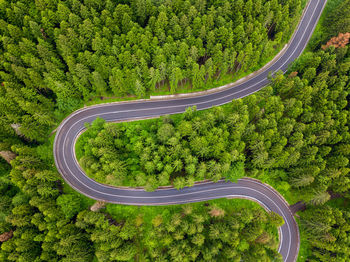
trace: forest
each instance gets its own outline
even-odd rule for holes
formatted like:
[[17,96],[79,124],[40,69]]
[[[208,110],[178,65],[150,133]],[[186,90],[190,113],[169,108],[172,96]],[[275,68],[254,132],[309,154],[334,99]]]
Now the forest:
[[247,175],[260,179],[266,177],[278,186],[287,186],[296,191],[301,199],[321,204],[329,199],[329,191],[340,193],[350,190],[349,170],[350,138],[348,127],[349,114],[347,100],[350,66],[350,49],[346,48],[338,49],[330,48],[325,51],[307,52],[290,68],[290,72],[285,75],[278,74],[272,81],[272,85],[258,93],[239,100],[235,100],[230,104],[199,112],[190,108],[183,114],[176,116],[168,116],[158,119],[117,124],[113,123],[106,123],[101,119],[97,119],[83,136],[80,148],[83,152],[80,161],[81,166],[98,181],[115,185],[126,185],[154,187],[171,183],[177,188],[193,185],[194,181],[208,179],[216,181],[224,177],[233,180]]
[[[257,204],[246,200],[225,199],[186,205],[163,207],[137,207],[108,204],[87,198],[70,188],[56,170],[52,150],[55,129],[64,117],[87,104],[100,102],[101,98],[130,99],[145,98],[149,95],[208,89],[233,80],[268,62],[288,40],[294,30],[306,1],[294,0],[175,0],[59,1],[55,0],[17,1],[3,0],[0,6],[0,261],[259,261],[279,261],[277,228],[284,222],[277,214],[267,212]],[[350,140],[349,129],[350,47],[325,47],[327,41],[341,33],[350,32],[350,0],[329,0],[306,52],[290,68],[286,74],[276,74],[269,86],[254,94],[226,105],[203,111],[190,108],[183,114],[136,122],[112,124],[97,119],[78,140],[76,151],[81,165],[91,178],[113,185],[144,186],[149,192],[162,185],[172,185],[179,189],[204,179],[216,181],[224,177],[233,181],[244,176],[256,178],[273,186],[292,204],[300,200],[304,202],[306,211],[297,212],[301,235],[301,248],[298,261],[346,262],[350,259],[350,218],[349,197],[350,179],[349,170]]]
[[281,46],[287,42],[301,14],[301,0],[242,0],[234,1],[178,0],[174,1],[150,0],[117,1],[87,0],[52,1],[39,0],[35,1],[0,1],[0,61],[0,82],[2,86],[0,96],[0,131],[10,135],[21,133],[27,140],[43,142],[56,122],[95,97],[144,97],[157,90],[174,93],[183,86],[196,90],[215,85],[216,80],[225,79],[229,82],[232,77],[255,67],[271,58]]
[[[153,190],[159,186],[171,184],[179,189],[185,186],[192,186],[195,181],[206,179],[217,181],[223,177],[232,181],[244,176],[257,178],[268,183],[294,201],[304,201],[310,209],[301,214],[301,223],[313,252],[311,256],[316,261],[346,261],[349,257],[347,239],[349,230],[347,222],[349,217],[348,208],[343,209],[349,196],[350,182],[349,171],[350,137],[348,123],[349,116],[348,95],[350,84],[350,48],[337,48],[331,47],[306,52],[293,64],[285,75],[280,74],[273,78],[270,86],[257,93],[240,100],[235,100],[230,104],[199,112],[190,107],[184,114],[164,117],[158,119],[116,124],[106,123],[101,119],[96,119],[79,140],[76,148],[81,165],[91,177],[98,181],[114,185],[145,186],[145,190]],[[333,24],[332,32],[341,32],[343,27],[350,29],[348,24]],[[339,197],[343,200],[340,207],[333,204]],[[344,4],[340,12],[344,14]],[[327,18],[324,23],[328,23],[331,18]],[[329,37],[325,31],[323,37]],[[330,204],[323,206],[328,200]]]
[[1,162],[4,173],[1,177],[0,241],[1,242],[0,261],[95,261],[158,261],[225,261],[228,257],[232,262],[244,259],[282,260],[278,252],[277,227],[283,224],[283,219],[274,213],[268,213],[258,205],[246,200],[221,200],[211,202],[177,206],[172,208],[162,207],[153,208],[145,207],[141,210],[137,207],[125,207],[114,205],[101,210],[90,208],[94,201],[83,197],[65,186],[57,173],[47,166],[34,149],[22,145],[15,150],[17,157],[11,162],[12,170],[9,178],[5,163]]

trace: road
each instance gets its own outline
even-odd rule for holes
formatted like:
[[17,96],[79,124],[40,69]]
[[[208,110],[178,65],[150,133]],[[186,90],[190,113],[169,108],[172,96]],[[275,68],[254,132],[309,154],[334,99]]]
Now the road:
[[64,179],[72,188],[93,199],[114,203],[130,205],[166,205],[188,203],[228,197],[235,197],[251,199],[259,203],[266,209],[276,212],[282,216],[285,223],[280,229],[280,242],[279,251],[286,262],[296,261],[299,248],[299,234],[298,227],[289,207],[282,197],[272,188],[255,180],[241,179],[237,183],[225,182],[198,184],[193,187],[180,190],[170,189],[164,189],[153,192],[146,192],[140,189],[117,188],[98,183],[87,177],[81,169],[76,159],[74,148],[76,139],[84,129],[84,122],[91,122],[99,116],[107,121],[126,121],[134,119],[153,117],[168,114],[182,113],[190,106],[197,106],[197,111],[228,103],[235,99],[242,98],[259,90],[269,83],[267,77],[269,72],[286,71],[288,65],[302,53],[315,27],[327,0],[310,0],[302,18],[284,54],[267,68],[248,80],[231,88],[210,94],[178,99],[156,100],[144,100],[98,105],[84,108],[76,111],[66,118],[57,129],[54,145],[54,155],[57,168]]

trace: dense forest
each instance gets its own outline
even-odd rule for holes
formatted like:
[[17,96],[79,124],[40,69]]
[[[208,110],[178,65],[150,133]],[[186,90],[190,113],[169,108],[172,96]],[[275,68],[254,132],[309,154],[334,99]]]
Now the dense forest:
[[217,181],[223,178],[237,179],[244,175],[244,142],[240,139],[247,123],[248,119],[248,110],[240,102],[232,106],[236,107],[235,114],[229,115],[225,112],[228,108],[219,107],[201,114],[190,108],[183,114],[175,117],[164,116],[160,119],[118,124],[106,123],[101,119],[95,120],[84,135],[78,141],[78,150],[82,151],[80,161],[81,166],[97,181],[114,185],[146,186],[146,190],[153,190],[159,186],[172,184],[179,189],[185,186],[192,186],[194,182],[206,179]]
[[[169,182],[178,188],[193,185],[194,181],[201,179],[217,180],[223,177],[234,180],[244,175],[257,178],[270,184],[294,201],[301,200],[307,204],[307,210],[300,214],[302,237],[306,239],[309,248],[307,256],[311,261],[347,261],[350,255],[348,240],[350,234],[348,201],[350,188],[349,163],[350,146],[348,93],[350,86],[350,49],[346,47],[340,48],[329,47],[324,50],[307,51],[293,64],[285,75],[279,74],[274,77],[270,86],[255,94],[227,105],[200,112],[189,108],[185,114],[177,116],[166,116],[159,119],[117,124],[104,123],[102,119],[97,119],[82,137],[77,146],[81,164],[92,177],[99,181],[116,185],[144,185],[148,191]],[[330,14],[334,22],[330,32],[349,32],[350,26],[335,17],[340,14],[349,17],[350,11],[345,7],[350,2],[340,3],[341,10],[337,9]],[[329,32],[325,31],[317,34],[326,38]],[[329,23],[329,17],[322,22]]]
[[350,86],[349,76],[350,70],[350,51],[347,47],[339,49],[331,47],[325,51],[307,52],[290,68],[290,73],[286,75],[279,75],[272,80],[272,85],[257,93],[227,105],[200,112],[190,109],[180,116],[167,116],[159,119],[117,124],[113,123],[106,123],[101,119],[96,120],[78,142],[77,148],[81,155],[80,163],[92,177],[98,181],[115,185],[145,186],[146,190],[152,190],[159,186],[171,183],[177,188],[193,185],[194,181],[205,179],[218,180],[224,177],[233,180],[243,176],[251,176],[267,182],[283,192],[288,191],[297,196],[295,200],[301,200],[318,207],[311,207],[301,215],[301,224],[313,249],[312,257],[317,261],[347,261],[349,257],[349,243],[350,229],[349,225],[350,213],[345,201],[341,206],[320,206],[332,198],[349,197],[350,181],[349,171],[350,137],[348,124],[349,110],[347,99]]
[[271,85],[260,92],[239,100],[235,100],[231,104],[200,112],[190,109],[180,116],[168,116],[158,119],[118,124],[112,123],[104,124],[102,119],[96,120],[89,129],[84,137],[83,156],[80,160],[81,165],[98,181],[121,185],[125,185],[124,181],[134,186],[145,185],[149,188],[172,183],[177,188],[193,185],[194,181],[209,179],[216,181],[224,177],[229,179],[249,175],[260,179],[267,173],[274,184],[284,183],[297,191],[302,200],[323,203],[329,199],[328,191],[337,192],[347,192],[350,188],[349,170],[350,138],[348,123],[349,115],[347,97],[349,87],[350,57],[350,49],[346,48],[338,49],[330,48],[325,51],[307,52],[291,67],[289,75],[279,75],[274,78]]
[[[269,261],[279,261],[277,228],[284,221],[274,213],[268,213],[255,203],[245,200],[219,200],[182,206],[156,207],[127,207],[93,201],[72,190],[61,178],[55,167],[52,151],[53,136],[48,135],[66,115],[97,97],[139,98],[154,93],[199,90],[216,86],[220,81],[233,79],[266,62],[288,41],[306,1],[294,0],[183,0],[169,1],[134,0],[98,1],[58,0],[15,1],[3,0],[0,6],[0,261]],[[173,184],[178,189],[203,179],[219,180],[222,176],[232,180],[245,176],[257,178],[269,184],[282,193],[291,204],[299,200],[306,202],[306,211],[298,212],[302,240],[300,260],[329,262],[348,261],[350,256],[349,160],[350,150],[348,93],[350,86],[350,47],[320,49],[330,38],[350,31],[350,0],[328,0],[327,6],[307,52],[291,66],[287,74],[274,77],[270,86],[255,94],[221,107],[199,112],[192,108],[182,115],[129,123],[111,124],[96,119],[77,143],[77,155],[88,174],[97,180],[116,185],[145,186],[147,190],[154,190],[158,185]]]
[[71,0],[67,1],[1,1],[0,6],[0,82],[2,87],[0,91],[0,123],[1,131],[11,135],[22,134],[27,140],[43,141],[47,137],[47,132],[62,115],[72,112],[91,98],[98,96],[130,96],[143,97],[156,89],[167,88],[173,93],[181,86],[190,85],[193,90],[200,89],[223,77],[227,74],[234,75],[254,67],[275,54],[275,49],[288,40],[301,12],[300,0],[266,0],[210,1],[202,0],[152,1],[138,0],[126,1]]
[[267,261],[281,259],[277,251],[278,242],[276,227],[281,225],[281,218],[265,212],[261,207],[247,204],[237,207],[228,199],[226,205],[211,202],[168,209],[142,210],[130,207],[135,215],[131,217],[119,217],[124,211],[112,212],[118,206],[97,203],[74,192],[63,182],[55,168],[52,153],[52,139],[47,136],[62,118],[95,97],[144,97],[151,93],[164,90],[173,93],[184,88],[195,90],[207,88],[225,78],[231,79],[266,61],[287,41],[301,12],[301,3],[297,1],[172,1],[71,1],[0,1],[0,155],[0,191],[0,261],[127,261],[134,260],[166,261],[221,260],[262,259]]
[[44,163],[35,149],[24,146],[17,146],[15,152],[17,156],[11,163],[11,181],[7,176],[9,171],[4,161],[0,162],[3,173],[1,177],[0,241],[1,242],[0,261],[93,261],[94,257],[101,261],[208,261],[224,261],[228,258],[233,261],[262,259],[268,261],[281,258],[278,252],[277,227],[284,223],[278,215],[264,211],[261,207],[246,200],[247,204],[236,207],[230,200],[179,206],[173,209],[159,208],[151,212],[132,207],[134,215],[123,218],[118,217],[114,219],[109,213],[103,210],[99,212],[87,210],[89,202],[76,192],[70,193],[65,189],[57,173]]

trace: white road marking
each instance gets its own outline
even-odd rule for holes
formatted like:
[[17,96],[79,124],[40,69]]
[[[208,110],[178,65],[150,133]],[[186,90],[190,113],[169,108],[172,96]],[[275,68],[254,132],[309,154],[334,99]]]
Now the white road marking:
[[[96,114],[83,118],[70,127],[67,133],[68,134],[73,127],[80,122],[92,117],[110,114],[116,114],[124,112],[134,112],[158,109],[177,108],[179,107],[190,106],[185,103],[174,106],[160,107],[151,108],[135,110],[122,110],[115,112]],[[257,85],[266,80],[266,78],[249,86],[243,90],[237,91],[219,98],[212,99],[204,102],[195,103],[194,105],[199,105],[212,102],[232,96],[253,88]],[[74,116],[91,108],[95,108],[99,106],[103,106],[107,107],[111,106],[115,106],[115,104],[109,105],[104,105],[98,105],[76,111],[64,120],[59,127],[55,140],[55,146],[58,140],[59,142],[58,134],[63,126],[68,121]],[[289,231],[289,242],[291,242],[291,235],[290,226],[286,218],[277,204],[270,199],[269,197],[262,193],[253,189],[245,187],[235,187],[233,188],[252,190],[263,195],[273,203],[281,213]],[[286,61],[273,72],[274,74],[283,67],[295,53],[298,48],[308,29],[311,22],[311,18],[304,30],[299,42],[296,44],[297,46],[293,51],[291,55],[289,55]],[[91,190],[104,195],[109,195],[119,197],[126,197],[100,192],[90,187],[77,179],[77,178],[72,172],[67,163],[64,154],[63,157],[65,165],[77,181]],[[275,193],[272,189],[261,183],[250,180],[248,181],[258,184],[271,192],[281,200],[285,206],[286,204],[285,200],[280,195]],[[207,190],[190,193],[185,193],[180,196],[206,192],[225,189],[230,189],[230,187],[222,187],[220,188]],[[282,55],[278,60],[264,71],[249,80],[250,82],[265,73],[284,56]],[[311,5],[311,0],[302,19],[298,25],[297,32],[302,24]],[[182,102],[188,99],[193,99],[193,96],[188,98],[176,99],[168,99],[171,100],[178,100]],[[311,16],[312,18],[319,4],[319,0],[315,6]],[[236,195],[222,196],[224,197],[229,197],[234,196],[248,198],[248,196]],[[192,199],[186,202],[190,202],[204,200],[208,200],[203,198],[204,199]],[[229,90],[229,88],[210,95],[216,95]],[[70,142],[66,140],[67,136],[64,136],[63,145]],[[155,198],[153,197],[133,197],[129,196],[126,198]],[[74,142],[71,148],[71,152],[75,157],[74,151]],[[74,160],[79,167],[79,171],[84,175],[85,175],[78,164],[76,159]],[[262,202],[255,198],[251,198],[258,202],[263,206],[265,206]],[[303,51],[311,35],[310,34],[302,49]],[[297,34],[295,33],[290,43],[293,42]],[[233,88],[238,88],[240,87],[245,83],[232,87]],[[290,245],[289,246],[286,260],[289,257]],[[173,112],[170,114],[181,113],[184,111],[183,110],[177,112]],[[161,203],[164,204],[176,204],[176,202]],[[141,103],[145,101],[134,101],[135,104]],[[240,98],[244,97],[257,91],[253,91],[252,93],[246,94]],[[312,31],[313,31],[317,23],[314,23]],[[154,102],[160,102],[158,101],[147,101],[147,103]],[[287,205],[287,209],[293,217],[290,210]],[[279,252],[280,250],[282,241],[280,241]],[[80,190],[71,185],[73,187],[77,190],[82,193]],[[160,198],[165,198],[168,196],[160,196]],[[199,97],[204,97],[208,95],[202,95]],[[326,1],[325,1],[322,8],[324,8]],[[229,102],[223,102],[222,104],[225,104]],[[205,108],[201,108],[200,110],[207,109]],[[73,141],[75,142],[76,135]],[[56,161],[56,166],[59,166]],[[207,108],[213,107],[211,105]],[[95,181],[89,178],[91,180],[95,183]],[[84,129],[83,127],[80,131]]]

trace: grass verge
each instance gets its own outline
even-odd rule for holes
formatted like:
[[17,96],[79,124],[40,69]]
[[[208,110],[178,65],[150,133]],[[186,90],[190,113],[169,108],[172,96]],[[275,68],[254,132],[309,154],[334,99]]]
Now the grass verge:
[[328,39],[327,38],[329,37],[327,25],[324,24],[324,22],[327,17],[334,9],[338,7],[338,5],[344,0],[328,0],[319,20],[319,21],[315,29],[305,50],[306,51],[311,51],[319,49],[323,43],[324,44]]

